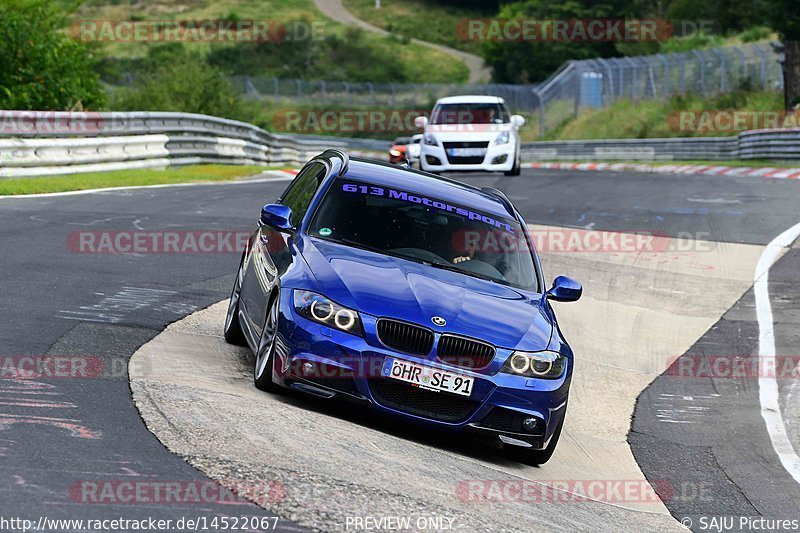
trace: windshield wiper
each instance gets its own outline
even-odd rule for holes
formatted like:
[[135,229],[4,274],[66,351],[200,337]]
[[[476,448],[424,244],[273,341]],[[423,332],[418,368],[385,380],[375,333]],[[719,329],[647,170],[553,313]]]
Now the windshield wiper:
[[328,238],[326,240],[336,243],[342,244],[369,251],[382,254],[386,254],[386,251],[376,247],[361,243],[361,242],[345,238],[338,238],[334,239]]
[[361,243],[361,242],[346,238],[340,238],[334,239],[321,237],[328,241],[353,247],[380,254],[403,259],[422,264],[431,264],[428,262],[420,259],[391,252],[387,250]]
[[479,274],[474,272],[461,269],[454,265],[450,264],[441,263],[433,262],[427,262],[425,263],[437,268],[454,272],[462,274],[492,282],[498,283],[501,281],[496,279],[489,276],[483,274]]

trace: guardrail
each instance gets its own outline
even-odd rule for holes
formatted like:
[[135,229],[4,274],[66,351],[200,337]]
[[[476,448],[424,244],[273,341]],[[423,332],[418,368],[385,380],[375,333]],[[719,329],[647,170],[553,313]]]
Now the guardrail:
[[290,136],[270,133],[251,124],[199,114],[138,112],[121,113],[20,112],[0,112],[0,177],[13,177],[159,167],[201,163],[284,165],[299,165],[325,149],[338,148],[367,153],[386,151],[391,143],[377,140]]
[[522,158],[526,161],[569,160],[606,161],[611,160],[662,161],[721,160],[752,160],[756,159],[775,160],[800,159],[800,128],[795,129],[757,130],[743,132],[736,136],[726,137],[705,137],[681,138],[606,140],[550,141],[526,143],[522,145]]
[[[282,165],[299,165],[327,148],[346,149],[352,153],[383,156],[390,145],[388,141],[326,137],[275,135],[251,124],[198,114],[137,112],[133,113],[0,112],[0,178],[159,167],[203,163]],[[521,145],[523,161],[576,160],[608,161],[613,160],[664,161],[759,159],[800,159],[800,128],[791,129],[747,131],[733,137],[607,140],[533,142]]]

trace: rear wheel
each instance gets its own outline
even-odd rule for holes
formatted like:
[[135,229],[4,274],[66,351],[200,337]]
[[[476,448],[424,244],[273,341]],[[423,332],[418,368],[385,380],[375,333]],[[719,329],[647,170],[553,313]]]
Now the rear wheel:
[[243,256],[238,269],[234,283],[225,320],[224,333],[225,340],[230,344],[244,346],[246,342],[241,325],[239,315],[239,304],[241,297],[241,291],[244,274],[243,270],[244,256]]
[[279,310],[280,301],[279,290],[276,290],[273,295],[266,316],[264,327],[259,341],[254,368],[254,383],[257,388],[264,391],[273,392],[279,391],[280,387],[274,383],[272,378],[274,363],[274,358],[278,328]]
[[542,450],[532,450],[527,448],[505,444],[503,446],[503,451],[506,456],[514,460],[530,465],[541,465],[547,463],[553,455],[560,437],[563,425],[564,418],[562,417],[551,438],[546,448]]

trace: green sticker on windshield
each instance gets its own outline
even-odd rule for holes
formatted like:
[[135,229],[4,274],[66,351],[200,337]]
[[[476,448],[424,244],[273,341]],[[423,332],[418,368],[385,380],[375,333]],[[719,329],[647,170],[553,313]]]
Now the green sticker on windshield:
[[327,236],[331,235],[332,231],[330,228],[322,228],[319,230],[319,234],[322,236]]

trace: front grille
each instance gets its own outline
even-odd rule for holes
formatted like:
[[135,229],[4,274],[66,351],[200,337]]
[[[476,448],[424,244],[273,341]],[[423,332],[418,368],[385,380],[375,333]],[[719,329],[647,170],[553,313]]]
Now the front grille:
[[433,332],[423,327],[388,319],[379,319],[377,323],[377,332],[379,340],[387,347],[411,354],[420,355],[427,355],[431,351],[434,340]]
[[461,337],[449,335],[443,335],[440,339],[438,345],[437,354],[438,358],[444,362],[460,367],[476,369],[483,368],[489,365],[495,357],[495,348],[491,345],[481,342]]
[[431,391],[389,379],[374,379],[369,382],[374,399],[383,406],[430,419],[446,422],[455,423],[466,420],[474,411],[478,403],[468,399],[442,392]]
[[467,141],[463,142],[444,142],[443,145],[449,163],[454,164],[480,164],[484,162],[485,156],[476,156],[464,157],[450,156],[448,150],[451,148],[487,148],[489,143],[486,141]]
[[468,142],[442,142],[445,150],[452,148],[487,148],[489,143],[486,141],[474,142],[470,141]]
[[534,435],[540,435],[544,426],[541,420],[537,423],[537,428],[533,431],[524,431],[522,424],[523,419],[529,416],[512,410],[495,407],[478,425],[481,427],[492,429],[499,431],[514,433],[528,433]]
[[448,162],[452,164],[482,164],[485,158],[484,156],[472,157],[458,157],[447,155]]

